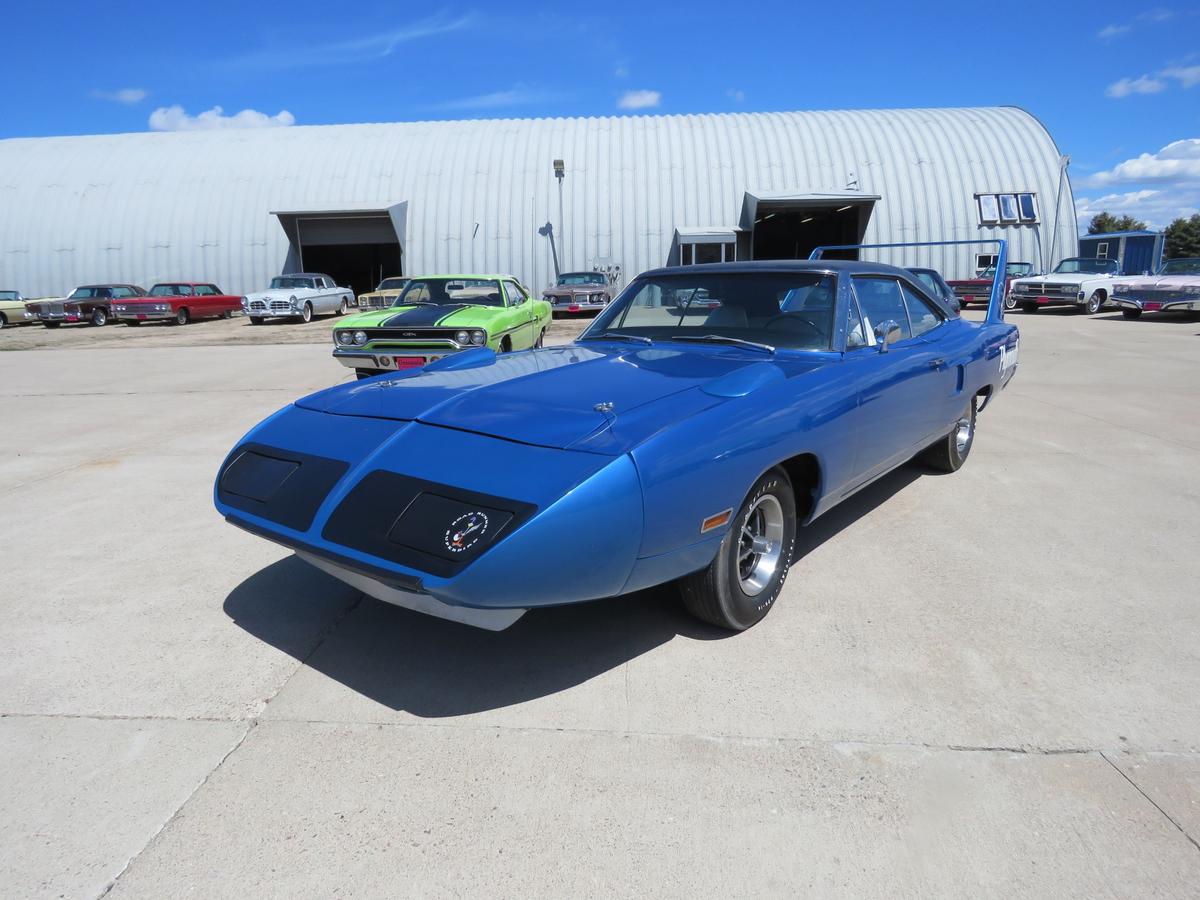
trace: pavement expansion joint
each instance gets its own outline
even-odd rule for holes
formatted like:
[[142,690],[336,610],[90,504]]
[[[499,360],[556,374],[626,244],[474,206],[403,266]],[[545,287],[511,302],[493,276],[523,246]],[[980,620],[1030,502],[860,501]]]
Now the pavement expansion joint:
[[1188,840],[1195,849],[1200,853],[1200,842],[1186,831],[1183,826],[1152,798],[1120,767],[1112,760],[1108,754],[1114,751],[1100,751],[1099,755],[1130,785]]

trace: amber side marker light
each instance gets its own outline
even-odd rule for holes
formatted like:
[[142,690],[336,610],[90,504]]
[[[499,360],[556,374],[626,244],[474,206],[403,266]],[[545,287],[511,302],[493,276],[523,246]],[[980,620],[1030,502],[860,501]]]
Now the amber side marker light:
[[720,527],[728,523],[732,516],[732,510],[731,508],[724,511],[704,519],[701,526],[701,533],[705,533],[712,530]]

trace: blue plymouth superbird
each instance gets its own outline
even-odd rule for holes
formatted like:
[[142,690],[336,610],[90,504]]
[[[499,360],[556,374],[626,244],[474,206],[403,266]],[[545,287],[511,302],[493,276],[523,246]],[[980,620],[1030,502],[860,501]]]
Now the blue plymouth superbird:
[[1018,364],[1018,330],[1005,322],[997,289],[986,322],[966,321],[907,270],[878,263],[821,260],[693,265],[639,275],[572,345],[499,355],[487,348],[467,350],[411,372],[389,374],[331,388],[296,401],[255,427],[227,456],[215,481],[215,506],[232,524],[293,549],[308,561],[383,601],[498,631],[532,608],[611,597],[674,580],[690,612],[725,629],[744,630],[765,616],[781,592],[799,528],[918,453],[927,464],[951,472],[963,465],[973,445],[977,413],[1007,384]]

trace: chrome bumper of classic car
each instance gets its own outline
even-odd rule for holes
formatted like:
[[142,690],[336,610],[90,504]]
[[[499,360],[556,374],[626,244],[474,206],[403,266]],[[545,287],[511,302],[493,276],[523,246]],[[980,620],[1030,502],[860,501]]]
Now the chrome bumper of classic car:
[[68,321],[81,321],[82,319],[79,313],[76,311],[50,310],[52,311],[44,311],[38,314],[41,321],[55,321],[59,322]]
[[168,306],[165,310],[145,307],[114,306],[113,311],[114,318],[120,321],[131,320],[141,321],[174,319],[176,313]]
[[1134,309],[1151,312],[1160,311],[1200,311],[1200,294],[1189,297],[1169,297],[1165,298],[1145,297],[1138,297],[1116,294],[1110,300],[1120,308]]
[[[397,360],[423,359],[422,365],[443,357],[462,348],[446,351],[424,347],[411,348],[397,347],[371,351],[359,349],[348,349],[336,348],[333,352],[333,356],[346,367],[391,370],[403,370],[407,367]],[[413,365],[407,368],[418,368]]]
[[507,628],[519,619],[527,610],[519,608],[505,609],[486,609],[452,606],[441,601],[429,594],[405,590],[385,584],[365,574],[345,568],[318,556],[297,550],[296,555],[317,568],[350,585],[360,591],[379,600],[414,611],[492,631],[499,631]]
[[1080,303],[1084,301],[1086,295],[1073,285],[1040,284],[1042,285],[1022,285],[1014,286],[1011,291],[1011,296],[1018,301],[1031,301],[1042,305],[1057,303]]

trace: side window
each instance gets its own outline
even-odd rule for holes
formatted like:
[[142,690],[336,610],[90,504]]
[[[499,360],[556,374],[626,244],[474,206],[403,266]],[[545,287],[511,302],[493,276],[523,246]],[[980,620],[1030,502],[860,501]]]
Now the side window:
[[505,280],[504,284],[506,293],[509,299],[509,305],[512,306],[518,305],[523,302],[527,298],[525,293],[518,284],[510,280]]
[[199,293],[199,291],[193,291],[193,287],[190,285],[180,285],[178,288],[178,293],[183,296],[190,296],[194,293]]
[[902,284],[902,289],[907,307],[913,336],[918,336],[935,328],[941,323],[941,319],[927,302],[907,286]]
[[887,320],[893,320],[900,326],[902,338],[908,338],[912,335],[907,312],[899,284],[895,279],[883,277],[853,276],[853,283],[866,328],[873,329]]
[[112,298],[123,298],[132,296],[132,292],[123,287],[118,287],[113,289],[104,289],[101,294],[101,296]]

